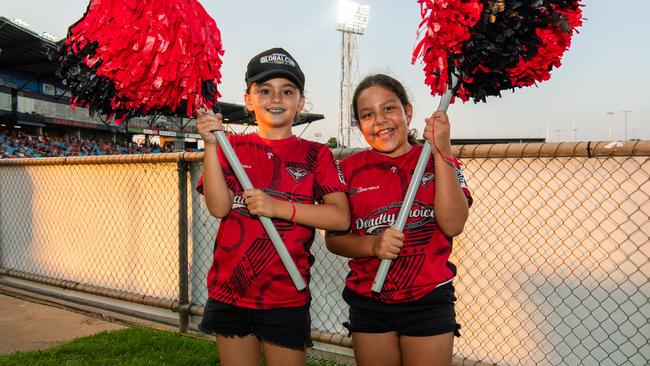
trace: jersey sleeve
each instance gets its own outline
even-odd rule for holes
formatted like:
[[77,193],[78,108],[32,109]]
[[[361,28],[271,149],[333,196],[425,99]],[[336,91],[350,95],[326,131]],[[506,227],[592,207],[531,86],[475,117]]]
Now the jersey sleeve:
[[460,185],[462,190],[466,197],[468,202],[468,206],[472,207],[471,206],[473,202],[473,197],[472,199],[471,193],[468,187],[462,171],[460,167],[456,167],[455,172],[456,172],[456,176]]
[[322,145],[319,152],[315,171],[314,196],[315,201],[322,202],[323,196],[331,193],[340,192],[346,192],[346,186],[344,177],[337,163],[334,159],[332,153],[326,145]]
[[201,175],[198,182],[197,182],[196,186],[196,190],[202,195],[204,194],[203,188],[204,180],[203,175]]
[[[220,147],[218,147],[218,158],[224,175],[225,181],[227,186],[230,191],[235,192],[239,184],[237,179],[226,158],[225,155]],[[203,195],[203,189],[204,179],[202,174],[197,183],[196,188],[199,193]],[[233,145],[233,135],[228,135],[228,139]]]

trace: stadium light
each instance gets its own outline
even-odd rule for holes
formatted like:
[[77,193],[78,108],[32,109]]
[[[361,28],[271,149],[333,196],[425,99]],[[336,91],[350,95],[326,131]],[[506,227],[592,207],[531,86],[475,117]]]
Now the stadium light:
[[42,38],[52,41],[56,41],[59,39],[56,36],[48,32],[42,32],[41,35]]
[[[369,6],[347,0],[339,0],[338,7],[338,22],[337,31],[340,31],[342,35],[341,52],[341,65],[340,106],[340,114],[339,136],[338,143],[349,148],[351,144],[350,134],[352,129],[353,115],[351,108],[352,90],[358,70],[357,49],[357,35],[363,35],[368,24],[370,8]],[[344,129],[347,129],[347,144],[343,144],[345,136]]]
[[337,30],[345,32],[363,35],[364,31],[368,24],[370,7],[366,5],[346,0],[340,0],[338,4],[338,26]]
[[13,23],[22,27],[28,27],[30,24],[21,19],[17,18],[16,17],[13,21]]
[[630,113],[633,111],[629,110],[624,110],[620,112],[623,113],[625,117],[624,122],[624,141],[627,141],[627,136],[628,124],[627,119],[628,113]]
[[606,113],[609,117],[609,140],[612,141],[613,141],[612,131],[612,127],[614,112],[606,112]]

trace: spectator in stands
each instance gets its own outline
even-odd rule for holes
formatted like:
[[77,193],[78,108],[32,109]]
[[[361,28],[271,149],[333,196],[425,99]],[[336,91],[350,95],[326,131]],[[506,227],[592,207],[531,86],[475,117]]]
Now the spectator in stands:
[[15,158],[27,158],[73,156],[105,155],[128,154],[163,153],[173,151],[172,145],[162,146],[155,144],[148,146],[141,146],[131,142],[115,143],[95,138],[91,139],[85,138],[79,139],[73,136],[65,136],[61,137],[49,136],[45,133],[37,136],[33,135],[17,130],[0,129],[0,159]]

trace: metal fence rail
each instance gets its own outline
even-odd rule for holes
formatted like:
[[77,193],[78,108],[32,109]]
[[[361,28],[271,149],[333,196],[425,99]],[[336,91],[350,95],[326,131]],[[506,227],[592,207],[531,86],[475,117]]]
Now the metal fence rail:
[[[455,239],[452,260],[459,268],[455,283],[458,298],[457,310],[462,336],[455,341],[456,357],[506,365],[646,365],[650,363],[650,219],[650,140],[621,144],[603,143],[523,144],[456,147],[454,153],[464,161],[465,175],[475,200],[464,233]],[[0,160],[0,275],[12,276],[197,314],[206,300],[205,281],[219,220],[210,217],[199,196],[193,188],[200,174],[201,154],[167,154],[137,156]],[[347,269],[346,260],[327,252],[321,235],[317,235],[312,249],[317,260],[312,272],[312,323],[316,339],[349,346],[350,342],[341,323],[347,318],[347,308],[340,295]],[[351,151],[337,149],[334,153],[339,159]]]

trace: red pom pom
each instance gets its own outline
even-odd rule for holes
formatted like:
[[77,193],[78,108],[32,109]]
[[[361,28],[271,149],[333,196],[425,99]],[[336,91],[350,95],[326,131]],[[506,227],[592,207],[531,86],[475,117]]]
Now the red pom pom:
[[[471,29],[480,19],[483,6],[478,0],[465,2],[459,1],[449,1],[419,0],[423,21],[419,25],[418,37],[422,37],[415,48],[412,60],[413,64],[418,57],[422,57],[426,78],[424,83],[431,87],[432,95],[442,95],[448,87],[449,81],[449,68],[448,61],[451,56],[462,53],[462,44],[471,37]],[[461,89],[456,94],[464,100],[467,100],[467,92]]]
[[[137,114],[144,115],[160,110],[175,111],[182,105],[186,105],[186,109],[178,112],[192,117],[196,108],[203,106],[211,108],[219,94],[207,97],[202,93],[205,83],[210,83],[215,89],[221,78],[220,69],[223,52],[220,33],[215,22],[196,0],[93,0],[83,18],[70,28],[66,44],[67,50],[77,54],[89,44],[97,44],[95,52],[84,56],[83,61],[88,68],[96,67],[96,75],[111,80],[117,94],[108,96],[112,110],[118,111],[118,120],[126,117],[123,111],[133,111]],[[72,98],[73,103],[84,105],[89,102]]]
[[581,8],[582,4],[578,3],[578,7],[574,9],[558,9],[554,7],[555,11],[564,17],[558,24],[550,24],[545,28],[537,29],[536,33],[541,43],[540,44],[536,55],[528,59],[520,58],[519,63],[513,67],[507,70],[513,87],[521,87],[533,85],[538,81],[544,81],[550,79],[550,71],[554,68],[561,66],[561,58],[566,50],[570,47],[573,32],[577,32],[577,27],[582,26],[582,13]]
[[550,78],[550,69],[560,66],[562,55],[570,45],[572,33],[582,24],[580,0],[513,2],[498,0],[419,0],[423,20],[420,24],[418,34],[421,38],[413,53],[413,62],[420,56],[424,64],[425,83],[431,87],[432,95],[442,95],[450,86],[449,77],[453,72],[460,80],[454,95],[465,101],[472,97],[475,101],[484,101],[487,96],[498,96],[502,90],[531,85]]

